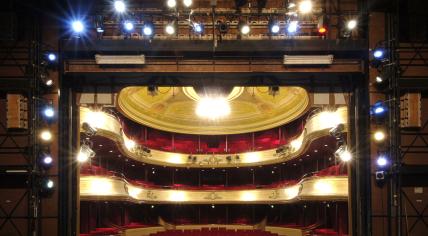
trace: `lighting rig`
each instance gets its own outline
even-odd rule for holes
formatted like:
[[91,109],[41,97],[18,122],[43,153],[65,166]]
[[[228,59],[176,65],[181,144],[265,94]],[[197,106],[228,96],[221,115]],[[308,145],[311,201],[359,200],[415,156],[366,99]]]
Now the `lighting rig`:
[[[37,78],[35,85],[35,91],[33,96],[34,102],[34,108],[36,111],[34,121],[36,139],[35,140],[34,150],[35,158],[35,169],[36,173],[34,181],[36,182],[35,186],[38,190],[41,197],[48,197],[55,191],[55,183],[48,171],[55,165],[55,159],[51,148],[55,140],[52,130],[55,125],[57,119],[56,110],[54,103],[49,97],[53,92],[54,81],[50,75],[51,72],[55,70],[58,64],[58,55],[52,50],[46,50],[42,55],[36,68]],[[45,45],[41,45],[43,48]]]
[[[391,147],[387,141],[392,137],[387,134],[391,134],[390,125],[390,110],[388,105],[389,101],[384,101],[380,100],[373,104],[370,110],[373,125],[372,139],[375,144],[377,150],[376,151],[377,155],[375,159],[375,177],[376,183],[380,188],[384,185],[391,174],[392,161],[391,160]],[[375,45],[374,49],[370,50],[370,64],[372,68],[376,69],[378,73],[373,84],[380,94],[386,95],[390,93],[390,82],[394,72],[395,72],[395,65],[390,60],[390,52],[387,46],[388,41],[381,41]]]
[[[203,40],[221,40],[226,38],[226,33],[228,39],[248,39],[264,37],[270,38],[277,35],[276,40],[297,36],[301,37],[306,36],[312,37],[325,38],[328,31],[327,23],[330,17],[322,13],[321,7],[310,0],[290,1],[285,7],[274,10],[266,9],[266,0],[258,0],[254,7],[249,0],[235,0],[235,9],[216,9],[217,3],[213,0],[211,4],[212,8],[193,8],[193,0],[165,0],[164,8],[159,11],[149,11],[142,14],[138,11],[127,6],[128,1],[116,0],[111,5],[115,18],[111,18],[100,15],[89,17],[77,18],[70,20],[69,27],[71,36],[79,38],[93,30],[97,33],[97,38],[116,37],[107,32],[106,25],[113,26],[108,28],[118,28],[121,34],[122,39],[162,39],[174,37],[180,39],[192,38],[186,36],[182,29],[188,28],[189,36],[194,35]],[[353,32],[358,30],[358,17],[350,16],[341,24],[343,37],[351,37]],[[203,35],[207,27],[209,33]],[[257,8],[257,14],[254,13],[253,8]],[[209,19],[208,15],[212,15],[212,19]]]

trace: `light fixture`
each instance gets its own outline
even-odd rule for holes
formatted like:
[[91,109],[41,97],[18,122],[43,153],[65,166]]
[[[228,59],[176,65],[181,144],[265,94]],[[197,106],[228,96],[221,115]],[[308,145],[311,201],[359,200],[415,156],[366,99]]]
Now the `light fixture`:
[[215,207],[215,205],[211,205],[211,208],[214,209]]
[[44,152],[40,152],[38,159],[39,164],[42,168],[46,170],[50,168],[51,167],[53,162],[53,158],[52,157],[48,151]]
[[57,57],[55,53],[50,52],[50,53],[47,54],[47,59],[52,62],[56,61]]
[[230,105],[226,98],[221,96],[205,96],[207,97],[202,97],[198,102],[196,109],[196,113],[199,117],[212,120],[215,120],[223,118],[229,115],[231,111]]
[[165,28],[165,32],[169,35],[171,35],[175,34],[176,30],[175,27],[174,22],[167,24]]
[[353,19],[351,20],[349,20],[346,24],[347,29],[350,30],[354,30],[357,26],[358,23],[357,20]]
[[375,79],[376,81],[376,83],[381,83],[385,80],[382,78],[383,77],[379,75],[375,77],[377,78]]
[[148,21],[149,22],[145,22],[142,29],[142,32],[144,36],[152,36],[154,34],[155,28],[154,24],[152,22]]
[[71,22],[71,27],[74,33],[75,33],[79,34],[84,32],[85,28],[85,27],[82,21],[80,20],[75,20]]
[[190,7],[192,5],[193,1],[191,0],[183,0],[183,5],[186,7]]
[[287,32],[291,34],[293,34],[297,32],[299,26],[299,22],[295,20],[296,21],[290,21],[287,26]]
[[128,20],[127,20],[123,22],[123,26],[125,31],[130,32],[134,30],[134,23],[132,21]]
[[175,8],[177,4],[176,0],[167,0],[167,6],[170,8]]
[[124,1],[122,0],[115,0],[114,3],[114,7],[116,12],[118,13],[122,13],[126,11],[126,6]]
[[374,140],[379,143],[380,142],[384,141],[386,136],[384,131],[379,130],[377,131],[373,134],[373,136]]
[[55,112],[54,108],[50,105],[48,105],[43,109],[43,113],[42,113],[45,118],[46,119],[50,120],[51,119],[55,116]]
[[204,31],[204,25],[201,23],[194,22],[192,25],[192,28],[194,32],[198,34],[202,34]]
[[373,51],[373,56],[374,58],[380,60],[378,59],[383,59],[385,54],[384,50],[382,49],[377,49]]
[[379,167],[385,167],[388,163],[388,159],[383,155],[381,155],[377,158],[376,163]]
[[95,152],[91,149],[89,145],[85,144],[82,144],[80,148],[80,150],[77,156],[77,161],[81,163],[86,162],[91,158],[95,156]]
[[340,158],[343,162],[347,162],[351,160],[352,159],[352,155],[347,148],[347,146],[345,145],[343,145],[339,147],[335,153],[336,156]]
[[229,28],[229,24],[225,22],[221,21],[217,21],[217,27],[218,31],[222,34],[226,34],[228,32]]
[[280,27],[277,21],[272,19],[270,19],[268,24],[269,26],[269,32],[272,34],[278,34],[280,30]]
[[52,139],[52,133],[48,130],[42,130],[40,133],[40,137],[42,141],[47,142],[51,141]]
[[286,65],[330,65],[333,63],[334,57],[333,55],[284,55],[284,59],[283,63]]
[[238,25],[239,30],[241,34],[246,35],[250,33],[251,29],[247,22],[241,21],[240,21]]
[[302,14],[310,13],[312,11],[312,7],[313,7],[312,1],[308,0],[304,0],[299,3],[299,12],[304,13]]
[[47,189],[52,189],[54,186],[54,181],[50,179],[47,179],[44,181],[43,182],[42,188],[43,187]]
[[327,32],[327,28],[323,26],[322,26],[318,28],[318,33],[321,35],[325,35]]
[[386,117],[388,108],[387,107],[383,101],[378,101],[371,107],[370,112],[374,117],[380,121],[380,120],[385,118]]

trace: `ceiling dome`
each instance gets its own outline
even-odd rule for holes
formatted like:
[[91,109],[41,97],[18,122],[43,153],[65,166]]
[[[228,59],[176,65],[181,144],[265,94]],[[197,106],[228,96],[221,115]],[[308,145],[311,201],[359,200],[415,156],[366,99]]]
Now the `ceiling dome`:
[[217,135],[247,133],[269,129],[283,125],[297,118],[305,112],[309,103],[309,97],[305,89],[298,87],[280,87],[275,96],[270,95],[268,87],[249,87],[219,88],[212,89],[209,91],[218,91],[225,96],[230,105],[230,114],[220,120],[203,119],[194,114],[202,94],[206,91],[202,88],[184,87],[160,87],[155,95],[146,87],[126,87],[119,93],[117,107],[126,116],[132,120],[146,126],[161,130],[178,133],[208,135]]

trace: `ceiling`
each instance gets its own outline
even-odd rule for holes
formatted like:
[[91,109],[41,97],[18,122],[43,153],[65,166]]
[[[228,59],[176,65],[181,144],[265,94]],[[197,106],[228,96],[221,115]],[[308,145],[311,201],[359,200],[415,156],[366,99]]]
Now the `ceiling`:
[[299,117],[307,110],[309,103],[309,96],[305,89],[298,87],[279,87],[279,93],[274,96],[270,95],[268,87],[246,87],[233,89],[240,91],[228,97],[230,104],[231,112],[229,116],[216,120],[203,119],[197,116],[195,112],[197,104],[197,99],[192,91],[194,89],[187,87],[159,87],[156,95],[149,94],[148,87],[128,87],[121,90],[118,97],[117,107],[125,116],[134,121],[146,126],[165,131],[188,134],[213,135],[247,133],[269,129],[283,125]]

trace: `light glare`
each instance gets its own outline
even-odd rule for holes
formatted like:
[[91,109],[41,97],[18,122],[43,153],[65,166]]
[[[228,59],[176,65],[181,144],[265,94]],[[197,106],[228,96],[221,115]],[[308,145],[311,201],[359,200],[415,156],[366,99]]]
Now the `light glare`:
[[388,161],[385,156],[381,156],[379,157],[378,157],[377,161],[377,165],[381,167],[383,167],[387,165]]
[[246,24],[242,26],[240,30],[242,34],[247,35],[245,34],[249,34],[250,30],[250,29],[249,25]]
[[348,20],[347,27],[350,31],[351,30],[355,29],[357,25],[357,21],[355,20],[350,20],[349,22]]
[[300,1],[299,7],[299,11],[304,14],[309,13],[312,11],[312,2],[310,0],[306,0],[301,2]]
[[271,31],[271,32],[276,34],[277,33],[278,33],[280,29],[279,25],[275,24],[273,26],[272,24]]
[[167,6],[170,8],[172,8],[176,7],[177,3],[176,0],[168,0],[167,2]]
[[121,13],[125,12],[126,8],[126,7],[125,3],[121,0],[116,0],[114,3],[114,7],[116,11],[116,12]]
[[219,96],[217,97],[205,97],[201,98],[197,105],[196,112],[197,115],[202,118],[214,120],[218,119],[223,118],[229,115],[231,111],[229,102],[223,97]]
[[291,21],[288,26],[287,29],[288,32],[291,33],[295,33],[297,31],[298,27],[298,21]]
[[84,30],[84,26],[82,22],[83,21],[78,20],[74,20],[76,21],[73,21],[71,25],[74,32],[77,33],[82,33]]
[[166,26],[165,30],[167,34],[171,35],[175,33],[175,27],[171,24],[170,24]]
[[44,141],[50,141],[52,139],[52,135],[50,131],[49,130],[45,130],[40,133],[40,138]]
[[192,4],[192,0],[183,0],[183,3],[185,7],[190,7]]

